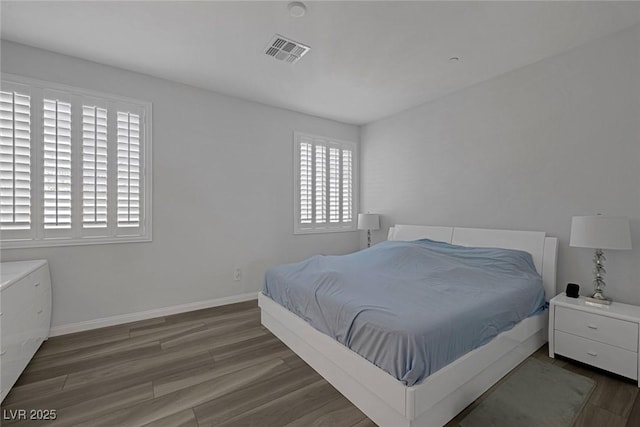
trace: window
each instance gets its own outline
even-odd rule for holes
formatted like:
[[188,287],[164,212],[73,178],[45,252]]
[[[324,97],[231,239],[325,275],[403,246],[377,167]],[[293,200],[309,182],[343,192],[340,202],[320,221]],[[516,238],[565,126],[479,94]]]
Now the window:
[[356,171],[357,147],[353,142],[338,141],[334,139],[295,132],[294,139],[295,207],[294,212],[295,221],[294,230],[295,234],[326,232],[351,231],[356,229],[355,218]]
[[44,99],[43,104],[43,161],[44,229],[71,229],[71,179],[72,175],[71,164],[71,104],[54,99]]
[[140,188],[140,165],[139,161],[140,147],[139,134],[140,136],[140,121],[138,115],[129,113],[118,112],[118,125],[117,148],[118,170],[117,168],[118,191],[117,220],[119,226],[128,227],[138,227],[140,223],[140,202],[139,198]]
[[84,228],[106,228],[108,224],[107,218],[108,184],[108,161],[107,156],[108,152],[107,125],[107,109],[94,106],[83,106],[82,117],[82,170],[83,174],[82,187],[82,219]]
[[3,248],[151,241],[151,104],[143,102],[4,74],[0,91],[0,228]]
[[8,91],[0,91],[0,225],[3,232],[9,233],[13,230],[29,230],[31,223],[31,153],[30,149],[31,133],[31,121],[30,98],[28,88],[14,88],[6,88]]

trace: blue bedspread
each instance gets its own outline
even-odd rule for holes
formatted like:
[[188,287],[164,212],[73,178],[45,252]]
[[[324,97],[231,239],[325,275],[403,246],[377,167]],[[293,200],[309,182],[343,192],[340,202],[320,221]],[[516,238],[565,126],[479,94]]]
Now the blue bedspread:
[[544,309],[544,293],[541,277],[536,271],[530,254],[520,251],[491,248],[469,248],[424,239],[411,242],[389,241],[352,254],[341,256],[315,256],[303,262],[277,266],[267,270],[263,293],[308,322],[315,328],[338,341],[406,384],[413,385],[470,351],[484,344],[501,332],[509,329],[525,318]]

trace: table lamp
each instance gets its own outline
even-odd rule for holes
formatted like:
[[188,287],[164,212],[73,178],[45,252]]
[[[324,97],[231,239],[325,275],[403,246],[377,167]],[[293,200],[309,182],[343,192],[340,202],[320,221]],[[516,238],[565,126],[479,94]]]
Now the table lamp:
[[594,267],[593,272],[595,289],[594,293],[591,297],[587,297],[587,301],[606,305],[611,304],[612,300],[604,295],[604,288],[606,284],[604,280],[604,276],[606,272],[604,265],[605,258],[603,249],[622,250],[632,250],[629,223],[628,218],[599,215],[594,216],[574,216],[572,219],[570,241],[570,247],[579,247],[596,249],[593,257]]
[[365,214],[362,213],[358,215],[357,229],[362,230],[367,230],[367,247],[371,247],[371,230],[377,230],[380,228],[379,219],[379,214],[373,214],[367,213]]

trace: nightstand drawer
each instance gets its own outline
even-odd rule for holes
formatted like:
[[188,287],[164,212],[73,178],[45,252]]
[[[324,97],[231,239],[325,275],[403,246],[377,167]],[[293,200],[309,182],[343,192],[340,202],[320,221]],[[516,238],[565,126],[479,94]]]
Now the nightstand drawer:
[[557,306],[555,312],[555,329],[586,338],[626,349],[634,352],[638,352],[638,324],[597,314],[584,312],[579,310],[575,310],[564,307]]
[[638,379],[638,354],[627,350],[559,331],[555,330],[555,353],[629,378]]

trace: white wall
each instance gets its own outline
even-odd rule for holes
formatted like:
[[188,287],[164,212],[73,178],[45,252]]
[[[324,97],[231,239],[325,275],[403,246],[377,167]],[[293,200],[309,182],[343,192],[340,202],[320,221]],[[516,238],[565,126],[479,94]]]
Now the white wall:
[[[608,294],[622,301],[640,304],[640,26],[632,28],[547,59],[363,127],[361,134],[361,209],[384,214],[382,229],[375,234],[376,239],[381,241],[391,223],[406,223],[534,230],[542,230],[560,238],[558,289],[562,291],[569,280],[580,283],[583,294],[591,290],[591,249],[568,248],[571,216],[599,213],[631,217],[633,251],[607,251]],[[466,66],[463,59],[456,66]]]
[[[151,77],[25,46],[2,41],[1,68],[4,72],[146,100],[153,103],[153,242],[2,251],[2,261],[44,258],[50,262],[53,285],[53,327],[112,316],[258,291],[262,287],[264,270],[274,264],[300,260],[317,253],[348,253],[360,247],[356,232],[307,235],[293,235],[293,147],[292,134],[294,130],[358,142],[359,131],[357,127],[246,101]],[[232,281],[235,266],[243,269],[241,282]]]

